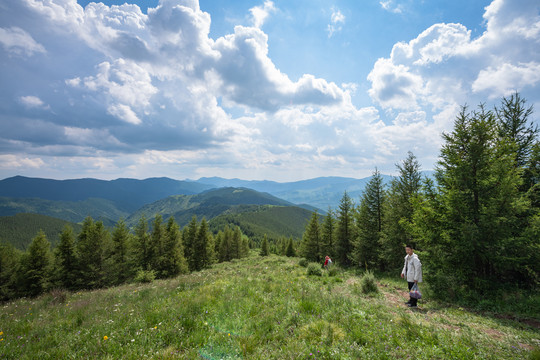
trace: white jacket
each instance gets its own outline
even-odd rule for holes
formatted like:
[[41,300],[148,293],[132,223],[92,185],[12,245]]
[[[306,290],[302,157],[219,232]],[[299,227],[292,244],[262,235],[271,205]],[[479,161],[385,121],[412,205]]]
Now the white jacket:
[[406,254],[404,266],[402,272],[408,282],[413,282],[415,281],[422,282],[422,266],[420,261],[417,255],[413,253],[412,257]]

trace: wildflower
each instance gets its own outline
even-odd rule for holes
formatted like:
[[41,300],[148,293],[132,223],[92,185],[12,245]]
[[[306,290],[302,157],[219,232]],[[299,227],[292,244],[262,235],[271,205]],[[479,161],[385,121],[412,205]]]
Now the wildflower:
[[157,326],[155,326],[154,329],[157,329]]
[[3,331],[0,331],[0,336],[2,336],[4,334]]
[[228,333],[229,338],[230,337],[230,333]]
[[103,338],[103,340],[108,340],[108,336],[105,335]]

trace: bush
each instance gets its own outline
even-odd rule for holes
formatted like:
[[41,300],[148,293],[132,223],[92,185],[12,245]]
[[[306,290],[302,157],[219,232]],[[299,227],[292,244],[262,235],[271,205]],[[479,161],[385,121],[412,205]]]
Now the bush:
[[328,276],[334,276],[338,274],[339,272],[339,268],[335,266],[330,266],[328,269]]
[[304,258],[300,259],[298,264],[302,267],[307,267],[308,265],[308,260]]
[[320,264],[316,263],[309,263],[307,267],[307,275],[309,275],[322,276],[322,270]]
[[371,271],[366,271],[366,272],[363,276],[360,281],[360,285],[362,293],[367,294],[374,293],[378,293],[378,290],[379,291],[377,286],[375,277]]
[[135,282],[142,283],[148,283],[152,282],[155,278],[156,274],[154,270],[147,270],[149,271],[142,270],[138,270],[134,279]]

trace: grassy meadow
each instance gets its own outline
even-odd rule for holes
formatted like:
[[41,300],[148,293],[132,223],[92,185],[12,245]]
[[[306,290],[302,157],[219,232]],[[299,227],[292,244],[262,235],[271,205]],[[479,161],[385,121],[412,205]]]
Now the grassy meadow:
[[418,310],[408,309],[403,303],[407,298],[406,283],[398,278],[377,278],[379,293],[363,294],[360,274],[350,271],[323,272],[322,276],[307,275],[306,267],[299,266],[299,259],[274,256],[262,257],[254,255],[248,258],[215,265],[210,269],[168,280],[161,280],[145,284],[130,284],[108,289],[73,293],[57,290],[34,299],[21,299],[0,305],[0,359],[309,359],[540,359],[540,330],[536,321],[521,322],[508,318],[482,315],[457,307],[444,306],[433,301],[420,300]]

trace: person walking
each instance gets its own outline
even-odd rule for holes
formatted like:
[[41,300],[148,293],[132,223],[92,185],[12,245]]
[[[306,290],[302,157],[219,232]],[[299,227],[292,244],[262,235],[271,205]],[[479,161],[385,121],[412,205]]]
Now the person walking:
[[[406,253],[404,265],[403,269],[401,273],[401,278],[407,279],[409,292],[414,285],[422,281],[422,266],[420,261],[418,257],[414,252],[412,245],[407,245],[405,248]],[[405,303],[408,307],[417,308],[417,298],[410,297],[409,301]]]

